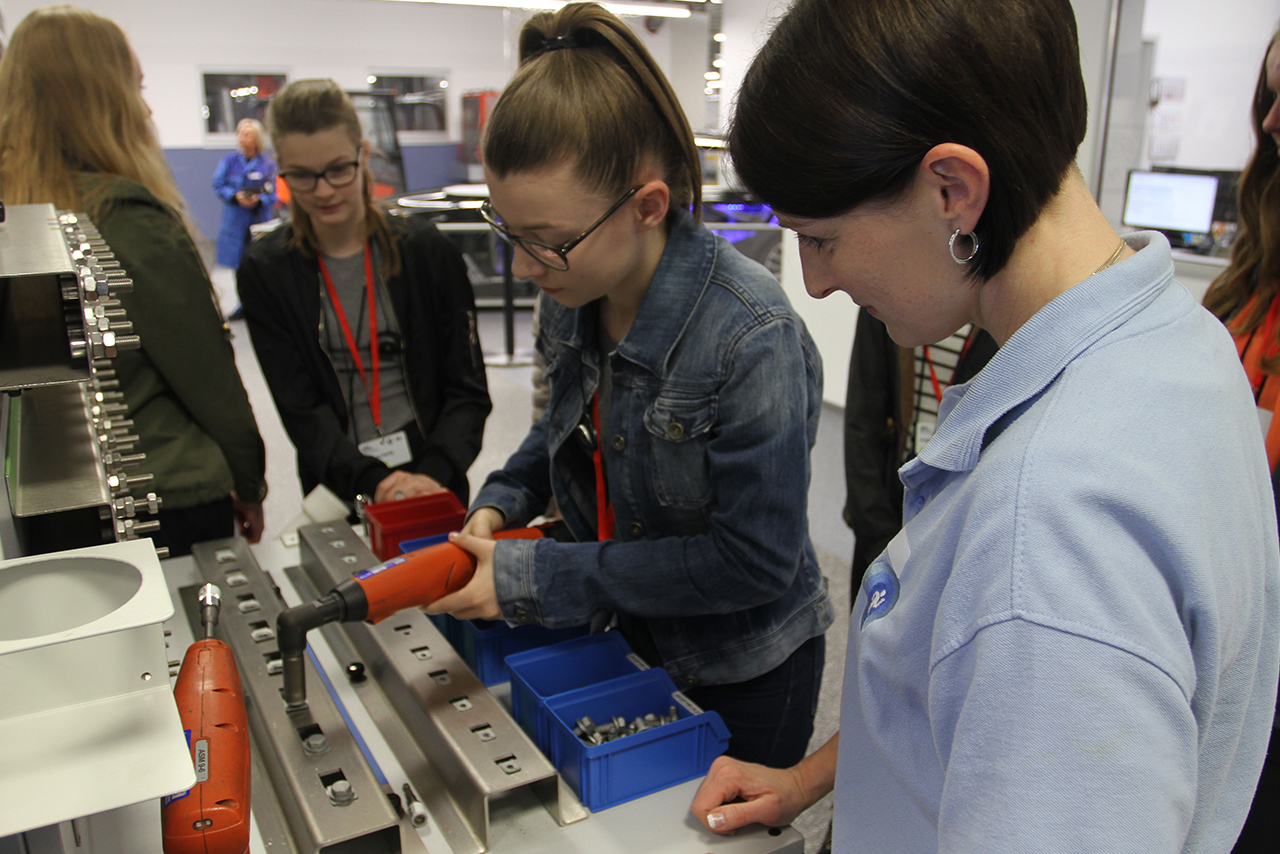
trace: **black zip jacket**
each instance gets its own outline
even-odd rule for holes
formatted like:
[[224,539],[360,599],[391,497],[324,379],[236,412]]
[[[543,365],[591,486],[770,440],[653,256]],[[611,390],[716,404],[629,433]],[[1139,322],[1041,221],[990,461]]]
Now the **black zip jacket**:
[[[913,421],[914,349],[897,347],[884,323],[865,311],[858,312],[849,370],[844,423],[844,446],[847,495],[843,518],[856,534],[851,568],[854,596],[868,566],[879,556],[902,527],[903,486],[897,472],[906,461],[906,440]],[[952,380],[953,385],[969,381],[987,364],[999,347],[986,330],[979,330],[957,363]]]
[[[492,409],[476,327],[474,296],[460,251],[425,218],[393,217],[390,224],[399,241],[401,270],[384,284],[403,342],[401,356],[414,419],[407,432],[413,460],[401,468],[433,477],[468,504],[469,490],[466,472],[480,450],[486,417]],[[297,451],[299,475],[304,495],[321,483],[349,503],[358,493],[372,497],[377,484],[392,471],[381,460],[363,455],[348,435],[348,411],[332,361],[322,345],[321,318],[325,287],[315,257],[307,257],[295,246],[289,226],[269,232],[249,246],[237,272],[238,290],[257,357],[286,430]]]

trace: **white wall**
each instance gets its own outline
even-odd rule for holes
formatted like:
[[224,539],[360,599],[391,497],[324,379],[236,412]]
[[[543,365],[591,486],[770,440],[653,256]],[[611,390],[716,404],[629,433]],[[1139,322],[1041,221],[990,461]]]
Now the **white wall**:
[[[201,74],[205,71],[267,71],[287,74],[289,78],[332,77],[345,87],[365,90],[370,69],[450,69],[449,138],[459,139],[460,93],[467,90],[501,88],[515,64],[505,56],[508,17],[502,9],[360,0],[219,0],[215,3],[166,0],[80,0],[76,4],[116,21],[126,32],[143,68],[145,90],[164,148],[200,147],[207,143],[201,109],[203,98]],[[6,0],[6,16],[11,29],[29,10],[46,4],[29,0]]]
[[[514,38],[529,13],[492,8],[363,0],[219,0],[213,3],[190,0],[77,0],[76,4],[116,21],[125,30],[144,70],[146,93],[164,148],[201,147],[211,142],[204,133],[202,71],[262,71],[288,74],[289,78],[331,77],[349,89],[366,89],[369,72],[441,68],[449,71],[448,140],[460,140],[460,95],[468,90],[501,89],[515,68]],[[647,33],[637,18],[628,18],[664,70],[672,70],[672,33],[685,47],[678,60],[697,67],[697,95],[701,97],[701,73],[705,68],[706,18],[668,19],[656,34]],[[31,10],[49,3],[30,0],[4,0],[3,11],[10,31]],[[703,44],[702,60],[688,59],[690,44]],[[702,103],[694,103],[690,111],[701,124]],[[228,147],[228,139],[215,139],[217,147]]]
[[1156,42],[1154,76],[1184,77],[1186,85],[1182,109],[1182,124],[1178,157],[1169,164],[1192,168],[1241,169],[1246,164],[1254,143],[1250,125],[1250,107],[1257,76],[1269,40],[1280,19],[1279,0],[1234,0],[1210,5],[1201,0],[1146,0],[1144,36]]

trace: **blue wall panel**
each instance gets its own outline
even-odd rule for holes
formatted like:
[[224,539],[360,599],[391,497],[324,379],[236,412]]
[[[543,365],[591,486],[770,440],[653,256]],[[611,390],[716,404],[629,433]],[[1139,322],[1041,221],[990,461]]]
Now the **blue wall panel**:
[[[171,148],[164,151],[179,190],[184,197],[201,234],[212,242],[216,241],[223,203],[212,191],[212,176],[220,160],[234,149],[228,148]],[[406,146],[402,148],[407,185],[410,191],[431,189],[458,182],[455,142]]]
[[187,202],[188,208],[202,235],[212,242],[216,241],[222,210],[222,203],[212,190],[212,176],[220,160],[234,149],[183,148],[179,149],[165,149],[165,154],[179,190]]

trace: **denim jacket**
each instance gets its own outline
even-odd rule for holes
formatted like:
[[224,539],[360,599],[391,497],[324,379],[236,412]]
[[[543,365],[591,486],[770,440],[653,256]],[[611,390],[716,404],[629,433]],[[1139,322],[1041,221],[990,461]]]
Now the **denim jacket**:
[[601,441],[615,518],[614,539],[597,543],[595,467],[577,428],[600,379],[596,305],[572,310],[544,298],[537,346],[546,357],[551,395],[547,411],[503,469],[490,476],[471,506],[492,506],[504,514],[507,527],[518,527],[539,514],[553,495],[576,542],[500,540],[494,558],[497,600],[509,621],[557,627],[583,624],[605,611],[645,619],[666,668],[684,688],[745,681],[779,666],[801,643],[826,631],[834,614],[808,533],[807,495],[821,399],[821,360],[808,332],[771,274],[682,213],[673,225],[661,260],[631,327],[612,357],[613,386],[608,435]]

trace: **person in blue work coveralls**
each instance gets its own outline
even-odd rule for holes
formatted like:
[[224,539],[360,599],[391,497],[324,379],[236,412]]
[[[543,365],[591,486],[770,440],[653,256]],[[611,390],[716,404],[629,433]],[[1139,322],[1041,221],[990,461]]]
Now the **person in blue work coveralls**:
[[217,264],[235,269],[249,241],[251,225],[271,219],[275,215],[276,197],[275,191],[276,163],[263,150],[263,127],[256,119],[242,119],[237,126],[237,150],[225,156],[214,172],[212,187],[224,204],[216,251]]

